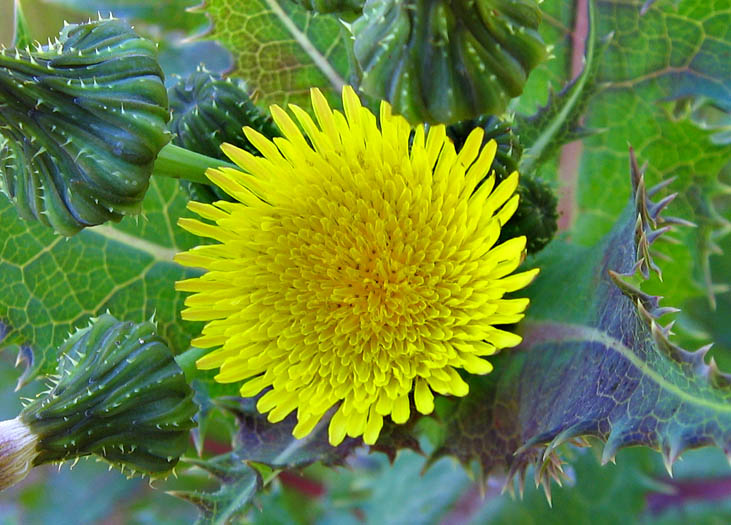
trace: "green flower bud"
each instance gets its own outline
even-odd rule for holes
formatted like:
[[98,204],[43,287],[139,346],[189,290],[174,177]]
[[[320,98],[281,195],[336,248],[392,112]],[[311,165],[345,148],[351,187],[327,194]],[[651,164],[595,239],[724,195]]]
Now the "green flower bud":
[[149,322],[138,324],[118,321],[109,314],[93,320],[90,326],[73,334],[59,349],[60,361],[57,379],[51,389],[27,405],[16,419],[0,423],[0,488],[11,485],[24,477],[23,462],[33,466],[74,459],[94,453],[122,470],[159,477],[171,471],[187,447],[190,429],[197,409],[192,400],[193,394],[171,352],[154,330],[153,324]]
[[528,253],[536,253],[545,247],[555,235],[558,225],[557,198],[554,191],[549,184],[539,177],[521,174],[519,185],[517,191],[520,199],[518,208],[513,216],[502,229],[500,238],[498,242],[503,242],[511,238],[522,235],[527,236],[527,243],[526,248]]
[[461,150],[468,135],[476,127],[481,127],[485,132],[483,139],[483,146],[491,140],[495,140],[497,144],[497,151],[491,169],[495,171],[498,181],[502,181],[514,171],[518,170],[518,165],[522,156],[523,148],[517,136],[513,132],[512,124],[491,115],[483,115],[477,118],[461,122],[447,127],[447,134],[453,141],[457,151]]
[[481,114],[498,114],[503,112],[509,100],[521,94],[529,73],[547,55],[546,47],[537,31],[541,16],[536,0],[366,0],[362,15],[352,25],[355,58],[361,70],[360,88],[366,95],[390,101],[396,113],[400,113],[412,122],[449,123],[476,117]]
[[259,151],[250,143],[243,132],[243,126],[252,127],[269,138],[281,135],[271,117],[265,114],[251,101],[244,82],[237,79],[221,79],[204,70],[200,68],[185,79],[181,79],[169,89],[168,93],[172,115],[169,128],[174,134],[173,143],[192,151],[212,157],[227,160],[219,147],[224,141],[243,148],[253,154],[260,155]]
[[123,21],[111,19],[64,27],[57,42],[33,49],[3,49],[0,55],[0,184],[15,204],[21,217],[41,221],[62,235],[72,235],[84,227],[121,219],[124,215],[138,212],[148,186],[154,162],[160,150],[169,140],[166,124],[169,114],[162,72],[157,62],[155,43],[140,37]]
[[[281,135],[271,117],[265,114],[251,101],[244,82],[236,79],[219,79],[203,69],[200,69],[187,78],[180,80],[167,91],[173,116],[170,122],[170,129],[173,133],[173,143],[189,150],[215,158],[228,160],[219,147],[225,142],[238,146],[255,155],[260,155],[259,151],[250,143],[243,132],[243,126],[252,127],[270,139]],[[193,200],[208,202],[216,200],[230,200],[229,196],[216,187],[182,180],[180,184],[189,194]]]

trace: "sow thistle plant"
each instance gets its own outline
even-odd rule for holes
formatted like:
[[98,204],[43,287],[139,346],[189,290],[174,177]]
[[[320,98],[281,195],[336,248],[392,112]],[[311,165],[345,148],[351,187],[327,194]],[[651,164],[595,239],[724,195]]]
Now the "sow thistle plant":
[[[16,348],[27,367],[17,387],[45,378],[48,389],[25,402],[17,417],[0,422],[0,490],[21,482],[33,467],[94,457],[131,476],[166,477],[174,470],[183,479],[159,486],[199,507],[203,523],[238,523],[249,515],[251,502],[265,489],[276,506],[283,489],[275,481],[283,470],[304,469],[328,483],[358,475],[365,486],[388,484],[388,474],[358,469],[359,454],[385,452],[398,467],[411,450],[425,454],[424,470],[446,455],[463,463],[455,477],[479,469],[478,482],[502,471],[507,490],[531,473],[550,499],[552,482],[564,479],[565,458],[583,457],[571,447],[596,437],[603,463],[627,446],[639,445],[661,451],[667,470],[684,450],[710,445],[731,451],[731,379],[706,352],[683,350],[660,318],[676,309],[662,306],[645,281],[663,265],[677,290],[691,282],[678,262],[657,263],[656,242],[672,229],[698,222],[699,267],[710,273],[708,258],[729,225],[718,197],[729,189],[716,179],[721,160],[703,162],[716,172],[675,183],[686,200],[704,204],[688,218],[666,216],[672,174],[662,164],[660,184],[651,188],[633,150],[619,152],[630,174],[605,185],[602,203],[570,201],[582,192],[593,194],[601,164],[581,168],[578,183],[556,177],[556,156],[564,144],[583,137],[597,142],[617,129],[597,125],[598,89],[612,83],[601,62],[617,49],[599,30],[614,22],[588,2],[585,68],[533,116],[521,115],[519,108],[536,105],[535,92],[549,93],[546,74],[552,74],[558,2],[544,2],[551,28],[541,27],[542,11],[534,0],[421,1],[280,1],[260,6],[244,1],[210,0],[201,8],[210,16],[210,35],[233,55],[235,66],[225,78],[200,64],[160,61],[156,44],[113,15],[64,26],[57,40],[32,45],[18,2],[15,44],[0,51],[0,187],[5,195],[0,202],[0,344]],[[306,470],[310,464],[351,464],[352,474]],[[703,123],[686,123],[685,133],[711,142]],[[195,469],[218,479],[219,490],[208,491]],[[595,233],[575,221],[612,219]],[[557,240],[560,195],[565,231]],[[456,477],[443,481],[441,491],[461,486]],[[613,193],[631,200],[621,213]],[[644,9],[661,16],[664,8],[648,5]],[[362,513],[354,497],[345,507]],[[724,158],[709,145],[708,158]]]

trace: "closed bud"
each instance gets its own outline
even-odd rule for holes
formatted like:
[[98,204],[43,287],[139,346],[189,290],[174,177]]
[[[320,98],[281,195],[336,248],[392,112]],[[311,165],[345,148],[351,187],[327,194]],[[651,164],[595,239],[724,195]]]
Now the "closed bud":
[[73,334],[58,351],[61,356],[56,382],[49,391],[28,404],[16,419],[0,423],[0,486],[4,488],[15,483],[24,477],[27,467],[69,460],[93,454],[130,473],[160,477],[170,472],[186,449],[197,408],[192,399],[193,394],[171,352],[154,330],[152,323],[120,322],[110,315],[103,315],[93,321],[90,326]]
[[[168,89],[168,94],[172,116],[169,129],[173,132],[173,143],[191,151],[223,160],[227,160],[220,147],[224,142],[241,147],[253,154],[259,155],[258,151],[249,141],[242,130],[244,126],[251,127],[269,138],[281,135],[271,117],[265,114],[256,107],[249,97],[245,83],[237,79],[222,79],[201,68],[184,79],[181,79]],[[216,200],[230,200],[229,195],[213,186],[180,179],[180,185],[189,195],[191,199],[201,202],[212,202]]]
[[395,111],[414,123],[452,123],[486,114],[501,114],[510,100],[521,94],[530,72],[547,54],[546,47],[537,31],[542,16],[535,0],[368,0],[363,7],[363,15],[352,24],[355,58],[361,71],[360,89],[369,96],[389,101]]
[[14,202],[21,217],[41,221],[62,235],[71,235],[85,227],[121,219],[124,215],[137,213],[148,186],[155,159],[170,137],[166,129],[169,112],[162,72],[157,62],[155,44],[139,36],[122,20],[109,19],[64,27],[57,42],[31,49],[5,49],[0,54],[0,186]]

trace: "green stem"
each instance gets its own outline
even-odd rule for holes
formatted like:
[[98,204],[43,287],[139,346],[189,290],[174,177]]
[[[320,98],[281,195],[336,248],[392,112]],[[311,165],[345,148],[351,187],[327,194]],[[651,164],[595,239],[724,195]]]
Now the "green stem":
[[214,168],[227,167],[236,168],[236,166],[228,162],[209,157],[168,143],[160,152],[155,162],[153,171],[153,175],[187,180],[198,183],[207,184],[211,184],[205,175],[207,168]]
[[195,363],[202,356],[210,351],[206,349],[201,349],[194,347],[192,347],[187,350],[179,354],[175,358],[176,362],[183,372],[188,382],[192,380],[193,376],[197,370]]

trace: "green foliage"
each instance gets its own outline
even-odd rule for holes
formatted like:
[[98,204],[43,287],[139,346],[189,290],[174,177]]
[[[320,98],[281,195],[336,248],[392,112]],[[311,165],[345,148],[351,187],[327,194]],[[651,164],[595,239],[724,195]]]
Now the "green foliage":
[[15,22],[14,33],[12,42],[12,46],[16,48],[26,48],[32,45],[33,42],[28,24],[20,3],[16,1],[14,4],[14,10]]
[[115,17],[140,20],[147,24],[153,24],[167,30],[184,31],[188,32],[198,30],[206,21],[200,13],[194,13],[190,10],[201,2],[198,0],[157,0],[153,3],[145,0],[45,0],[46,3],[57,4],[80,12],[106,15],[111,12]]
[[128,218],[113,227],[105,226],[89,229],[68,240],[55,236],[40,224],[27,223],[19,219],[16,210],[6,198],[0,195],[0,288],[9,292],[0,294],[0,323],[3,347],[11,345],[21,349],[19,357],[25,361],[27,369],[19,381],[20,387],[39,374],[53,373],[56,368],[56,351],[72,329],[86,323],[89,315],[108,310],[127,321],[143,322],[155,315],[159,332],[176,353],[187,348],[191,337],[200,328],[195,325],[178,323],[178,313],[183,304],[183,297],[172,289],[172,281],[194,275],[171,262],[174,253],[192,245],[195,240],[181,230],[173,228],[170,217],[181,214],[186,201],[178,191],[176,181],[153,179],[143,206],[141,219]]
[[190,502],[197,506],[200,511],[200,516],[196,523],[216,525],[232,523],[242,518],[248,510],[248,505],[256,494],[262,487],[262,481],[259,472],[250,466],[237,454],[233,452],[206,461],[195,459],[187,459],[190,464],[199,468],[206,472],[216,479],[220,484],[219,488],[214,492],[190,491],[168,491],[169,494]]
[[[260,470],[266,471],[269,475],[265,481],[270,482],[278,472],[272,469],[302,467],[317,461],[327,465],[339,464],[361,441],[349,438],[336,448],[329,445],[326,424],[322,424],[304,439],[298,440],[291,435],[297,421],[293,414],[277,424],[270,424],[265,416],[255,409],[256,399],[250,398],[245,399],[220,397],[214,402],[221,408],[234,415],[238,431],[232,436],[232,452],[207,459],[187,459],[189,463],[210,473],[221,483],[216,492],[188,491],[172,491],[171,494],[194,503],[202,512],[201,522],[214,524],[225,523],[248,512],[248,504],[262,486]],[[259,469],[253,469],[250,465],[258,465]]]
[[[585,120],[586,127],[607,130],[585,140],[578,181],[573,181],[577,189],[572,218],[574,239],[581,244],[591,245],[611,227],[612,218],[624,207],[626,192],[605,190],[622,186],[626,161],[626,144],[633,144],[639,157],[650,164],[647,175],[649,185],[672,176],[679,178],[672,188],[680,193],[676,213],[696,223],[703,210],[694,207],[691,186],[705,185],[716,178],[729,157],[729,147],[714,143],[712,130],[701,129],[688,115],[674,113],[675,105],[662,101],[679,97],[707,97],[728,110],[731,99],[731,72],[715,60],[731,50],[726,32],[731,18],[731,3],[725,1],[687,1],[674,6],[672,2],[656,2],[642,16],[637,5],[608,1],[598,2],[599,34],[615,33],[603,60],[598,79],[605,87],[589,106]],[[682,244],[662,250],[673,259],[664,264],[665,284],[651,283],[651,290],[666,297],[671,304],[681,306],[691,297],[706,294],[701,279],[693,280],[704,263],[703,250],[688,250],[686,246],[700,246],[703,229],[683,231],[678,238]]]
[[345,38],[336,17],[328,15],[317,15],[302,8],[289,0],[208,0],[203,7],[211,19],[212,29],[206,37],[220,42],[234,55],[234,69],[231,74],[246,80],[254,100],[263,105],[292,103],[309,108],[309,88],[320,87],[332,103],[339,104],[340,92],[348,71],[348,59],[344,44]]
[[591,131],[581,127],[580,123],[589,102],[596,89],[596,78],[602,58],[611,39],[612,33],[601,39],[597,27],[595,0],[588,0],[587,22],[589,27],[586,39],[585,61],[581,73],[563,88],[556,97],[549,85],[547,104],[531,117],[520,116],[516,123],[517,132],[527,147],[521,160],[520,173],[531,173],[538,165],[543,163],[558,152],[559,148],[565,144],[589,135]]
[[322,13],[338,13],[340,16],[345,15],[354,15],[360,13],[364,3],[364,0],[293,0],[306,9]]

